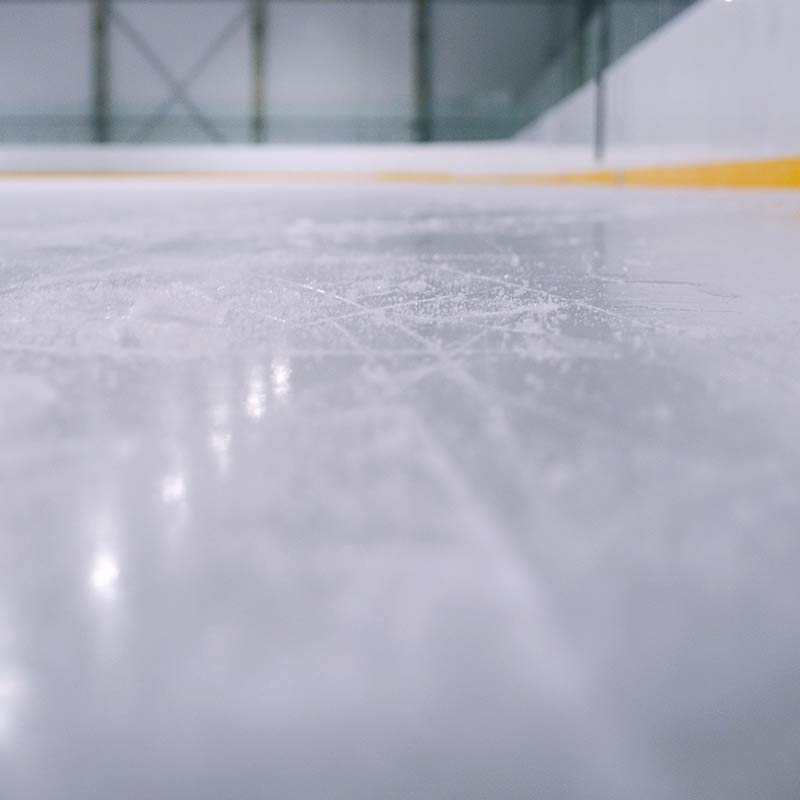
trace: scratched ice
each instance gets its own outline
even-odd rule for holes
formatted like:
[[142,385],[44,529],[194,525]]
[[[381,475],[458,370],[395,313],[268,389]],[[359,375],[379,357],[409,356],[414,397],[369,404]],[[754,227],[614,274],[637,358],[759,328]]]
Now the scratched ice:
[[521,798],[613,799],[797,797],[800,742],[800,347],[800,200],[787,196],[531,189],[63,184],[4,184],[0,190],[0,793],[3,800],[291,798]]

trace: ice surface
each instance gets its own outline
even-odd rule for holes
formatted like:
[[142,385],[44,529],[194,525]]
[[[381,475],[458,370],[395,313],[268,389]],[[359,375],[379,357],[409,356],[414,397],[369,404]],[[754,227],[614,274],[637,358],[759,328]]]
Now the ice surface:
[[0,798],[11,800],[130,798],[523,799],[794,798],[800,783],[800,493],[800,199],[790,195],[423,187],[294,187],[205,184],[7,182],[0,186]]

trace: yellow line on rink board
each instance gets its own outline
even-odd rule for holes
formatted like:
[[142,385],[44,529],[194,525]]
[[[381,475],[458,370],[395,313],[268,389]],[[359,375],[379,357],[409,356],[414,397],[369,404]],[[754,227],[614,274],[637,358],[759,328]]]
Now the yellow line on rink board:
[[694,188],[725,188],[800,189],[800,158],[785,158],[762,161],[747,161],[693,165],[627,169],[622,172],[624,185],[637,186],[683,187]]
[[644,187],[758,189],[800,189],[800,157],[766,160],[711,163],[692,165],[628,168],[553,173],[543,172],[496,173],[440,171],[240,171],[0,171],[0,180],[121,180],[301,184],[404,184],[524,186],[529,185],[588,185]]

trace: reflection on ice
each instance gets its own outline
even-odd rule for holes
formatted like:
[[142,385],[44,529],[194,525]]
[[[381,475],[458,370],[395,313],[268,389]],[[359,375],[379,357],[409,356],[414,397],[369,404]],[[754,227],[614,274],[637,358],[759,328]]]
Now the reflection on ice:
[[285,357],[274,357],[271,363],[272,389],[273,396],[279,399],[283,399],[287,397],[291,388],[291,364],[289,359]]
[[253,419],[259,419],[263,417],[266,411],[267,397],[267,388],[262,369],[259,365],[254,365],[250,371],[247,388],[247,394],[245,402],[245,408],[247,415]]
[[[11,743],[13,737],[24,698],[25,683],[24,676],[14,664],[12,653],[16,651],[14,631],[5,615],[0,615],[0,747]],[[2,786],[2,774],[0,774],[0,789]]]
[[120,574],[119,564],[117,558],[109,552],[101,551],[95,554],[91,566],[89,579],[91,587],[100,595],[108,595],[112,593],[118,582]]
[[101,481],[94,485],[90,503],[87,531],[89,535],[87,543],[90,555],[86,579],[94,597],[108,599],[114,596],[120,573],[119,561],[116,555],[120,547],[120,522],[119,511],[112,499],[114,493],[112,488]]
[[168,504],[179,503],[185,500],[186,494],[186,486],[184,474],[180,472],[173,472],[163,477],[161,488],[161,495],[164,502]]
[[18,671],[8,666],[0,666],[0,745],[8,744],[13,738],[15,725],[23,698],[23,691],[24,687],[22,677]]
[[232,440],[232,426],[235,410],[230,400],[230,388],[226,379],[222,376],[218,376],[211,382],[211,400],[209,413],[210,429],[208,436],[208,445],[214,455],[220,472],[224,474],[228,471],[230,464],[230,452]]
[[213,430],[209,436],[209,444],[217,459],[217,462],[221,472],[226,472],[230,464],[230,450],[232,439],[231,433],[220,430]]
[[212,424],[215,427],[221,428],[226,427],[230,424],[230,408],[227,402],[221,401],[213,406],[210,413]]

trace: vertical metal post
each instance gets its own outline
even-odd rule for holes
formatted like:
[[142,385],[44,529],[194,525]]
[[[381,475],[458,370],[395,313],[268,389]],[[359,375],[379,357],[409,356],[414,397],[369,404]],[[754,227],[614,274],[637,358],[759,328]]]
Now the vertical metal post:
[[605,157],[607,146],[607,96],[606,71],[610,61],[610,50],[611,0],[599,0],[597,12],[597,45],[595,82],[596,86],[595,101],[595,133],[594,137],[595,157],[596,161],[602,161]]
[[414,11],[413,50],[415,114],[414,134],[417,141],[422,142],[429,142],[432,138],[432,94],[431,81],[430,0],[414,0]]
[[94,0],[93,30],[93,112],[92,116],[93,140],[98,143],[107,143],[110,139],[110,87],[108,38],[110,4],[111,0]]
[[593,6],[593,0],[578,0],[576,11],[576,19],[575,24],[577,48],[576,57],[576,81],[575,85],[580,86],[593,79],[593,71],[589,56],[590,50],[588,39],[591,31],[591,22]]
[[250,18],[251,40],[252,90],[251,107],[251,138],[253,142],[258,143],[264,141],[265,131],[265,50],[266,28],[266,0],[251,0],[251,13]]

